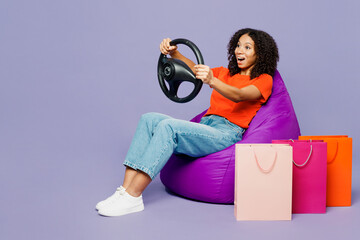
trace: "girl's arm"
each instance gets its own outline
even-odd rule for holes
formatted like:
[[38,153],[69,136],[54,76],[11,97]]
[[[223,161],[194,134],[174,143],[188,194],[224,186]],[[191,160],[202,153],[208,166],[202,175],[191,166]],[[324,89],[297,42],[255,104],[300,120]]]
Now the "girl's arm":
[[197,78],[203,81],[203,83],[207,84],[222,95],[232,101],[235,102],[254,100],[261,98],[261,93],[259,89],[253,85],[248,86],[240,89],[227,84],[214,77],[212,71],[209,66],[203,65],[195,65],[195,74]]
[[162,41],[160,45],[160,49],[161,53],[165,55],[170,54],[171,57],[174,58],[178,59],[186,63],[195,74],[195,67],[194,69],[195,63],[191,60],[189,59],[184,56],[177,50],[177,46],[171,46],[170,44],[171,40],[172,39],[168,38]]

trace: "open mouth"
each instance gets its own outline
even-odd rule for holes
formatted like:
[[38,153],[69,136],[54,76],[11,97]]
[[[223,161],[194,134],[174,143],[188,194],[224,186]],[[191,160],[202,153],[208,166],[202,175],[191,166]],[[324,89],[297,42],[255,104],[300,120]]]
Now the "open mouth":
[[243,57],[239,57],[236,59],[240,62],[241,62],[246,59]]

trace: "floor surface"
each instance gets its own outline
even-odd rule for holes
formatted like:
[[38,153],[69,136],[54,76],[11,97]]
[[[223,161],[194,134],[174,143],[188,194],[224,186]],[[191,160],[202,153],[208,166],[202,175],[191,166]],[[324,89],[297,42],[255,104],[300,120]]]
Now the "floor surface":
[[[353,205],[349,207],[337,207],[327,208],[327,214],[293,214],[293,221],[256,221],[236,222],[234,215],[234,205],[212,204],[194,201],[177,196],[166,190],[158,176],[144,193],[145,210],[139,213],[118,217],[103,217],[98,215],[95,209],[96,203],[112,194],[123,176],[124,168],[120,162],[99,160],[97,156],[84,158],[75,156],[66,158],[54,157],[50,161],[46,156],[28,159],[20,153],[1,170],[1,198],[0,235],[2,239],[88,239],[213,239],[358,239],[360,234],[360,204],[359,167],[353,167]],[[19,170],[19,163],[24,167]]]

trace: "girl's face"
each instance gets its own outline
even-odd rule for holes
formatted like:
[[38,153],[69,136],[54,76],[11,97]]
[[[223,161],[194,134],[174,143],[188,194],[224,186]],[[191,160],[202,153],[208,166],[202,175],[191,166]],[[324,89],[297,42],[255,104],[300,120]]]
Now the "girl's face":
[[254,66],[257,57],[255,51],[255,44],[251,37],[247,34],[243,34],[239,39],[237,46],[235,50],[235,55],[237,59],[237,62],[238,66],[241,70],[240,74],[243,75],[250,75],[252,67]]

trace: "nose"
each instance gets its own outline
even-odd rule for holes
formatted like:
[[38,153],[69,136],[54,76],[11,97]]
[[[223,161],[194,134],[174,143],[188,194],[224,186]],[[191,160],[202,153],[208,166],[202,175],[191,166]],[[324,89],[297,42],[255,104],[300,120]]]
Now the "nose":
[[239,46],[237,46],[235,50],[235,55],[237,53],[241,54],[243,51],[243,49]]

